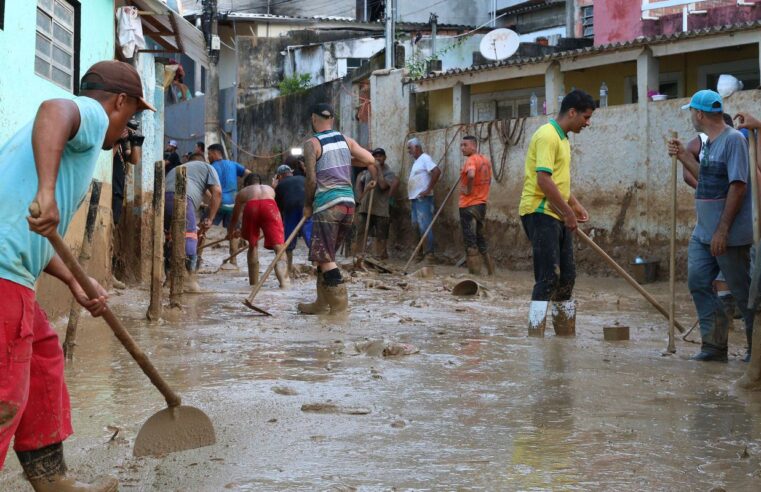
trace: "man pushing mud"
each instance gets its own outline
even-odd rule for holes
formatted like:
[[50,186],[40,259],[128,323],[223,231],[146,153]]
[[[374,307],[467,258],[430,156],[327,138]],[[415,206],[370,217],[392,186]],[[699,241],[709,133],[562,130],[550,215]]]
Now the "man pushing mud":
[[317,264],[317,299],[312,303],[299,303],[298,308],[303,314],[336,313],[346,311],[348,307],[348,295],[341,273],[335,261],[337,248],[351,232],[355,203],[351,179],[352,165],[359,167],[369,167],[374,180],[378,175],[373,156],[353,140],[332,129],[334,121],[334,111],[328,103],[318,103],[312,109],[311,120],[314,136],[305,143],[304,150],[306,173],[306,191],[304,217],[313,217],[312,241],[310,247],[309,260]]
[[[105,61],[94,64],[83,77],[80,86],[80,96],[73,99],[53,99],[42,103],[34,120],[18,131],[0,150],[0,215],[4,218],[0,230],[0,386],[0,469],[4,462],[12,437],[15,450],[26,476],[36,491],[64,492],[83,491],[114,491],[119,486],[115,478],[107,477],[94,484],[84,484],[67,475],[62,443],[72,432],[70,402],[64,378],[64,359],[58,337],[35,299],[35,283],[43,271],[64,282],[78,302],[96,317],[105,312],[106,292],[93,280],[101,295],[98,299],[89,299],[60,258],[56,256],[46,237],[56,231],[63,236],[88,190],[101,149],[108,150],[118,141],[128,122],[136,112],[155,109],[144,100],[140,78],[136,70],[125,62]],[[37,218],[27,218],[29,205],[34,201],[40,205],[41,215]]]
[[[255,184],[258,176],[249,173],[244,181],[244,188],[236,195],[231,219],[228,228],[228,239],[232,239],[237,235],[236,228],[242,216],[241,234],[244,240],[248,241],[248,262],[249,284],[253,285],[257,284],[259,275],[258,244],[260,229],[264,234],[264,247],[278,254],[285,246],[284,228],[280,212],[275,199],[275,190],[269,185]],[[275,272],[281,288],[285,288],[290,284],[286,266],[281,259],[275,267]]]
[[532,137],[526,158],[524,183],[519,210],[523,227],[532,245],[535,282],[529,309],[529,336],[544,336],[547,310],[552,300],[553,325],[556,335],[575,336],[575,301],[571,298],[575,280],[575,265],[573,251],[573,235],[579,223],[588,220],[588,213],[571,192],[571,152],[567,134],[571,132],[578,133],[588,126],[595,107],[595,102],[589,94],[575,89],[563,98],[559,114],[537,130]]

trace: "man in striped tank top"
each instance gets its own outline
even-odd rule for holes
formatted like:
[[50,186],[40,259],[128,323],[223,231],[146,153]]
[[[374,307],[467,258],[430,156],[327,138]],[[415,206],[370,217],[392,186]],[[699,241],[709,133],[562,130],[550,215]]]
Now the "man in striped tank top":
[[328,103],[319,103],[312,107],[311,122],[315,135],[304,144],[306,175],[304,217],[312,217],[313,221],[309,260],[317,264],[317,299],[311,303],[299,303],[298,308],[301,313],[307,314],[336,313],[346,311],[348,307],[348,295],[341,273],[335,261],[337,248],[351,232],[355,203],[351,178],[352,166],[367,167],[375,180],[377,176],[374,157],[354,140],[332,129],[334,121],[334,110]]

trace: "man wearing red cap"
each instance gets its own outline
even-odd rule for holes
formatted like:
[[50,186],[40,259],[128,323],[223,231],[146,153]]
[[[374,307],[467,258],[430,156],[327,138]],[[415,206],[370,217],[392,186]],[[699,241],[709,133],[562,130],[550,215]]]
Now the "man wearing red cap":
[[[93,484],[80,483],[66,474],[62,443],[72,432],[70,402],[64,379],[64,359],[58,337],[35,299],[35,283],[43,271],[59,279],[67,285],[77,301],[97,317],[105,311],[106,292],[95,282],[102,296],[90,300],[60,258],[56,256],[46,237],[56,231],[63,236],[86,194],[101,150],[110,150],[121,136],[130,118],[137,112],[147,109],[156,110],[144,100],[139,74],[131,65],[116,61],[105,61],[94,64],[82,79],[79,98],[45,100],[39,107],[36,117],[0,147],[0,170],[4,178],[0,182],[0,215],[5,219],[0,226],[0,375],[0,468],[4,462],[12,437],[15,450],[27,477],[35,491],[112,491],[118,488],[115,478],[107,477]],[[27,217],[29,205],[34,201],[40,205],[41,215],[36,218]]]

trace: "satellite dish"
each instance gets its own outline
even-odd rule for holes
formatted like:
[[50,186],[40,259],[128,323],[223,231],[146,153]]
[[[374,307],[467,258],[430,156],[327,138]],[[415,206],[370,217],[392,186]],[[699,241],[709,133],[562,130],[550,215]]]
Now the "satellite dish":
[[491,31],[484,36],[480,43],[480,53],[487,59],[497,61],[506,59],[515,54],[519,46],[519,37],[517,33],[509,29],[504,28],[500,28]]

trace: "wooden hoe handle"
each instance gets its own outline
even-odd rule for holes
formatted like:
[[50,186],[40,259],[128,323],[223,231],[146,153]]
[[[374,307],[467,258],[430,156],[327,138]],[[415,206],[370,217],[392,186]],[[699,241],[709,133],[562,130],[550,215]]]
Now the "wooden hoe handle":
[[[669,312],[648,292],[600,247],[579,228],[575,231],[580,239],[597,253],[633,287],[664,316],[669,319]],[[685,329],[680,323],[674,320],[674,324],[681,333],[684,333]]]
[[[114,334],[137,363],[156,388],[162,393],[169,407],[173,407],[181,405],[181,399],[169,386],[146,355],[139,347],[134,340],[107,305],[106,310],[102,316],[112,330]],[[89,298],[93,299],[99,297],[99,293],[77,261],[58,233],[54,232],[48,239],[56,252],[72,273]],[[40,208],[36,201],[28,208],[32,217],[40,217]]]

